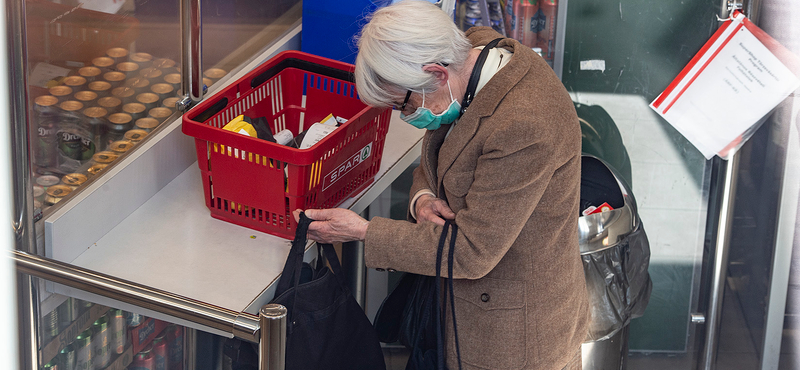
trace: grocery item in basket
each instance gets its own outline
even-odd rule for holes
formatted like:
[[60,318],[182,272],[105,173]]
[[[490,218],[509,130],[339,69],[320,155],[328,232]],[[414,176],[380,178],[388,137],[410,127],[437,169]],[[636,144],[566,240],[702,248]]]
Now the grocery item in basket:
[[307,149],[311,147],[315,144],[334,131],[338,126],[321,123],[314,123],[306,132],[298,149]]
[[239,115],[227,124],[221,129],[234,132],[244,135],[252,137],[258,137],[255,128],[248,122],[249,120],[245,120],[245,115]]
[[291,144],[294,138],[294,136],[290,130],[286,129],[284,129],[273,136],[275,140],[276,143],[286,146]]

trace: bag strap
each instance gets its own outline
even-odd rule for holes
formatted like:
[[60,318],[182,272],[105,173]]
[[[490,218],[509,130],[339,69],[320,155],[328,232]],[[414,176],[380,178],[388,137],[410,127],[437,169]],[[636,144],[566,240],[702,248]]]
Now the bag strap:
[[279,296],[293,286],[297,286],[299,282],[306,242],[307,242],[307,234],[308,228],[312,220],[307,217],[304,213],[300,213],[300,220],[296,229],[295,237],[291,244],[291,248],[277,286],[275,296]]
[[434,291],[435,323],[437,343],[437,355],[438,369],[446,369],[445,365],[443,333],[444,329],[444,325],[441,324],[442,312],[445,311],[441,309],[439,304],[441,297],[439,290],[441,283],[441,265],[444,247],[448,231],[451,225],[455,231],[455,226],[450,220],[446,220],[442,232],[437,249],[436,262],[436,278],[434,281]]
[[448,256],[448,278],[447,280],[449,287],[452,315],[454,334],[455,344],[459,370],[462,368],[460,350],[456,319],[453,279],[455,242],[457,234],[457,226],[453,223],[452,228],[451,238]]
[[481,51],[476,61],[469,79],[465,94],[461,103],[461,108],[460,115],[463,115],[471,103],[476,93],[477,86],[480,79],[480,74],[490,49],[494,48],[504,38],[498,38],[489,42]]

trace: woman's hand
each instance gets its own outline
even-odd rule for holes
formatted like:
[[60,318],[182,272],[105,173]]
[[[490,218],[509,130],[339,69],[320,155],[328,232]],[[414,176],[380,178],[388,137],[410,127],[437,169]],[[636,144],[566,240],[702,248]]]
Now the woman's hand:
[[[330,244],[360,240],[364,240],[369,222],[354,212],[346,209],[338,208],[322,209],[317,210],[313,209],[305,210],[306,216],[315,221],[310,224],[308,231],[308,238],[321,243]],[[297,209],[293,213],[296,222],[299,222],[300,213],[304,211]]]
[[451,220],[455,218],[455,214],[444,200],[440,199],[428,194],[420,196],[415,203],[416,218],[418,222],[429,221],[441,226],[445,225],[445,219]]

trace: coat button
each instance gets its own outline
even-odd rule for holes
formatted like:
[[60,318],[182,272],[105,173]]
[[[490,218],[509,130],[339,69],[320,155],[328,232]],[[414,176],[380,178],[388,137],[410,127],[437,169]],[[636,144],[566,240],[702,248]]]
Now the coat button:
[[376,271],[380,272],[384,272],[386,270],[382,268],[376,268]]
[[485,293],[484,293],[482,294],[481,295],[481,301],[483,302],[487,302],[491,299],[490,298],[489,294]]

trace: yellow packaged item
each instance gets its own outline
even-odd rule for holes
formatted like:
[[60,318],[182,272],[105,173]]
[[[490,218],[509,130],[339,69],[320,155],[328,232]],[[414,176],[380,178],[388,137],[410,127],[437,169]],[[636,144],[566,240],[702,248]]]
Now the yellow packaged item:
[[252,137],[257,137],[257,133],[255,129],[251,124],[246,121],[244,115],[240,115],[234,119],[224,126],[223,129]]

